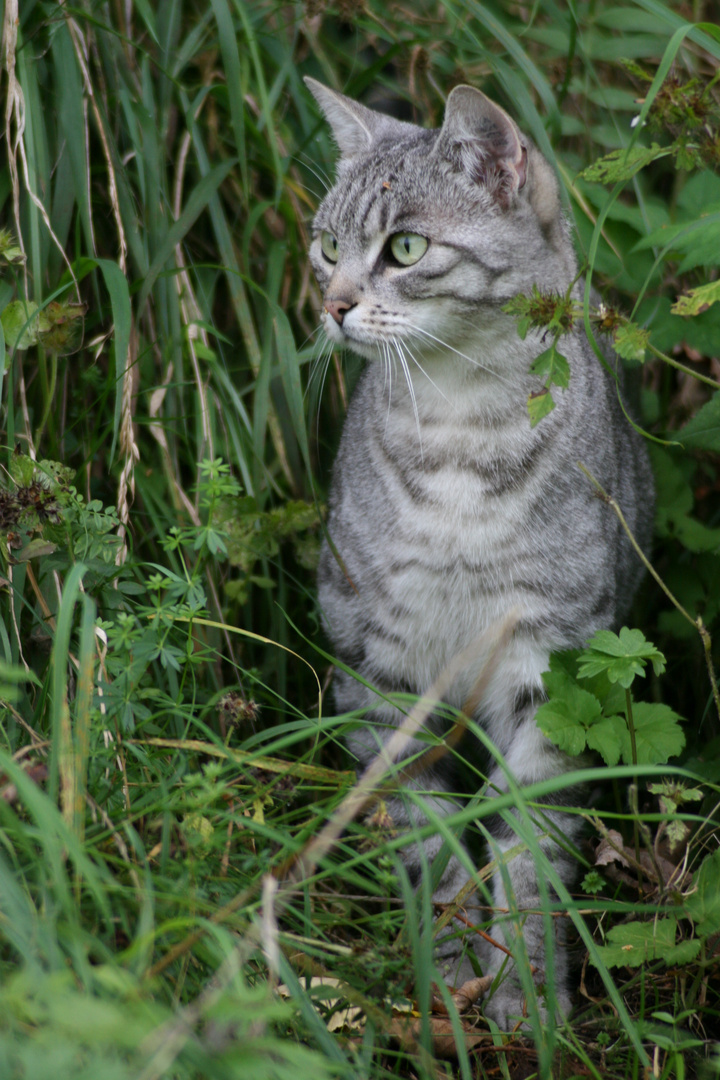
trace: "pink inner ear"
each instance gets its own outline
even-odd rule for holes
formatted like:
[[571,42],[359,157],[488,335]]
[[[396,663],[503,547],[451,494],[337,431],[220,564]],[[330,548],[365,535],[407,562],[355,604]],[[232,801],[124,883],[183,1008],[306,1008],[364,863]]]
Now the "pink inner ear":
[[518,178],[518,190],[521,190],[525,185],[527,178],[527,166],[528,156],[526,147],[522,145],[520,161],[513,166],[514,169]]
[[528,156],[526,147],[518,143],[520,153],[518,158],[513,161],[499,154],[490,154],[478,155],[472,175],[476,183],[482,184],[494,191],[499,202],[507,209],[513,194],[523,188],[527,179],[527,166]]

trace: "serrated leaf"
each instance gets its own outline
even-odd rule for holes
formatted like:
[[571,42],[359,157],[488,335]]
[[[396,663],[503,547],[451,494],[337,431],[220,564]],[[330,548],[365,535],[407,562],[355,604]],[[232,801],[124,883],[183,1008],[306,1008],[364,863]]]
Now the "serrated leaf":
[[[680,717],[669,706],[657,703],[634,702],[633,707],[633,716],[637,754],[637,765],[652,765],[663,764],[681,752],[685,744],[685,736],[679,725]],[[633,764],[629,730],[626,729],[623,750],[623,761],[627,764]]]
[[10,350],[25,350],[37,344],[40,327],[40,316],[37,303],[30,301],[16,300],[7,305],[0,316],[4,333],[6,345]]
[[627,730],[626,720],[621,716],[616,715],[608,717],[604,717],[587,730],[587,747],[599,753],[608,766],[614,766],[619,762]]
[[697,955],[700,949],[700,942],[696,940],[683,941],[676,945],[677,921],[673,916],[648,922],[633,922],[612,927],[607,934],[607,945],[596,947],[601,959],[609,967],[623,966],[638,967],[647,962],[662,960],[668,964],[677,964],[686,963]]
[[664,809],[673,812],[680,806],[688,802],[701,801],[704,796],[702,788],[688,788],[678,781],[664,781],[659,783],[648,783],[648,791],[659,796]]
[[536,715],[536,721],[540,729],[546,737],[564,752],[572,756],[578,756],[585,750],[587,741],[585,729],[572,714],[564,701],[543,703],[538,709]]
[[544,380],[545,386],[549,389],[551,385],[556,385],[562,388],[567,388],[570,380],[570,367],[566,357],[557,350],[555,342],[536,358],[530,368],[530,373]]
[[593,869],[586,874],[581,883],[582,890],[589,894],[595,894],[601,891],[605,885],[605,881],[602,876],[597,870]]
[[685,316],[693,316],[703,313],[712,305],[720,300],[720,279],[690,290],[687,294],[679,297],[671,308],[671,313]]
[[589,182],[610,183],[628,180],[652,161],[670,154],[671,150],[654,143],[649,147],[636,146],[629,150],[623,149],[615,150],[601,159],[587,167],[578,175]]
[[606,630],[598,631],[588,643],[588,647],[583,653],[580,659],[578,673],[580,678],[596,675],[604,671],[611,682],[618,683],[627,689],[633,681],[636,675],[644,676],[647,660],[652,662],[655,674],[661,674],[665,669],[665,660],[663,654],[659,652],[651,642],[647,641],[640,630],[623,627],[618,635]]
[[578,686],[573,677],[561,669],[543,674],[543,680],[550,699],[539,707],[536,714],[536,721],[541,731],[564,752],[574,756],[581,754],[586,748],[587,740],[586,729],[602,717],[600,703],[592,694]]
[[624,359],[634,361],[644,362],[646,349],[648,344],[650,335],[648,330],[643,328],[632,322],[627,322],[616,329],[613,334],[613,347],[618,355]]
[[533,428],[555,408],[555,403],[549,390],[544,389],[537,393],[531,393],[528,399],[527,404],[531,428]]
[[695,890],[685,899],[685,908],[689,915],[697,925],[698,933],[704,937],[720,931],[720,849],[705,858],[695,879]]
[[716,393],[680,431],[677,436],[685,448],[720,451],[720,391]]

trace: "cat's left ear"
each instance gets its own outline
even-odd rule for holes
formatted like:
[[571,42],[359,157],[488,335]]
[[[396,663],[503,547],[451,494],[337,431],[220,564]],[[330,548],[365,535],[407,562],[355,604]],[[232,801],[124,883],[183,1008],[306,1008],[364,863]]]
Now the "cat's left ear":
[[398,120],[369,108],[352,99],[329,88],[309,76],[305,76],[304,81],[316,100],[331,127],[333,135],[343,157],[348,158],[367,151],[376,143],[385,140],[396,140],[405,136],[415,130],[413,125]]
[[444,121],[435,151],[456,162],[476,183],[487,185],[502,203],[508,204],[514,194],[524,187],[527,177],[528,150],[521,132],[507,113],[478,90],[463,84],[452,90],[447,102]]

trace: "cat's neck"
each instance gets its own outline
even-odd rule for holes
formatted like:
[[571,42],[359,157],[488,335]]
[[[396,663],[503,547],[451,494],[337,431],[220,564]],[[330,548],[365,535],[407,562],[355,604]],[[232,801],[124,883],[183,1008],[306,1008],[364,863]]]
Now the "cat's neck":
[[529,374],[530,365],[542,349],[537,341],[521,340],[513,326],[511,336],[506,333],[476,333],[464,341],[462,348],[439,347],[431,352],[407,351],[403,357],[397,355],[390,359],[368,361],[367,377],[371,382],[377,406],[388,411],[390,422],[409,416],[414,424],[432,424],[473,419],[493,423],[498,417],[527,416],[527,399],[530,392],[538,388],[536,379]]

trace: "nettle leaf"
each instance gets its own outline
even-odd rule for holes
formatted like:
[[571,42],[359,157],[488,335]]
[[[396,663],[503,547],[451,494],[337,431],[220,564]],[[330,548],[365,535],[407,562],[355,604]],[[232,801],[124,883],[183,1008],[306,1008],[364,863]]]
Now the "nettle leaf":
[[648,330],[628,321],[616,329],[613,334],[613,346],[617,354],[624,359],[633,361],[644,362],[646,348],[648,344],[650,335]]
[[685,899],[685,909],[696,925],[699,933],[703,938],[720,931],[720,849],[705,858],[695,879],[695,890]]
[[665,657],[644,636],[640,630],[623,627],[618,635],[610,631],[604,630],[598,631],[588,643],[588,647],[580,658],[578,674],[581,678],[605,672],[611,682],[618,683],[626,689],[630,687],[636,675],[644,676],[647,661],[651,660],[656,676],[665,671]]
[[689,802],[700,801],[703,797],[703,792],[701,788],[689,788],[679,781],[667,780],[659,783],[648,783],[648,791],[659,796],[661,807],[666,813],[675,813],[678,808]]
[[680,431],[677,436],[682,442],[683,446],[689,449],[698,449],[716,451],[720,451],[720,391],[716,393]]
[[531,428],[533,428],[555,408],[555,403],[549,390],[545,388],[537,393],[531,393],[527,401],[527,406],[530,419]]
[[553,384],[566,389],[570,380],[570,368],[567,358],[556,349],[556,341],[551,346],[539,355],[534,361],[530,368],[530,373],[543,379],[547,389]]
[[[652,765],[663,764],[681,752],[685,744],[685,736],[679,725],[681,717],[667,705],[655,703],[634,702],[633,707],[633,716],[637,754],[637,764],[642,765]],[[633,764],[629,730],[625,729],[622,758],[626,764]]]
[[584,169],[579,175],[583,179],[593,182],[605,183],[613,183],[630,179],[639,171],[652,161],[672,153],[672,149],[653,144],[649,147],[636,146],[628,150],[624,149],[614,150],[609,154]]
[[608,932],[606,945],[597,947],[600,958],[607,967],[638,967],[647,962],[661,960],[668,964],[683,964],[694,958],[700,950],[700,941],[696,940],[683,941],[676,945],[677,921],[675,916],[646,922],[633,922],[612,927]]
[[720,300],[720,279],[690,290],[687,294],[679,297],[671,308],[671,313],[685,316],[693,316],[703,313],[712,305]]

